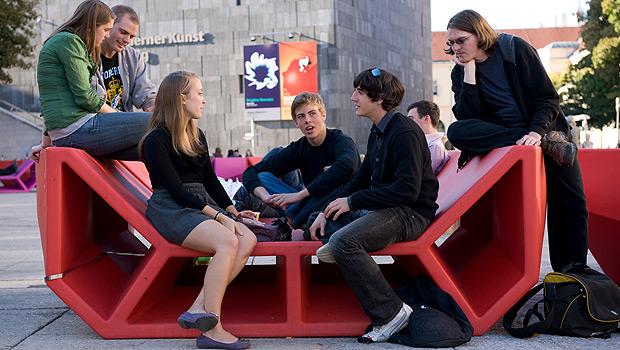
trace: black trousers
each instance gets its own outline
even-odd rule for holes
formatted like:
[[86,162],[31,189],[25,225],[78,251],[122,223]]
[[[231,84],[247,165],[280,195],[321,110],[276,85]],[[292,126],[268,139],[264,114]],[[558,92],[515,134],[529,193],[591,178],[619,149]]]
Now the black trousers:
[[[547,189],[547,222],[550,258],[552,267],[557,272],[570,263],[586,263],[588,247],[588,214],[587,205],[579,163],[577,157],[572,167],[562,166],[550,156],[544,155]],[[453,145],[462,151],[477,155],[484,155],[496,148],[515,145],[518,140],[530,131],[523,128],[511,128],[478,119],[470,119],[455,122],[451,124],[448,130],[448,138]]]

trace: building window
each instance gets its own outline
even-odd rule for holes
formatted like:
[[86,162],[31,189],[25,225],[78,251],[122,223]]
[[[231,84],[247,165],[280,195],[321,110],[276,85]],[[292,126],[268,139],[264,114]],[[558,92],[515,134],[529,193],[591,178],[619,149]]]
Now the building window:
[[244,77],[243,75],[239,75],[239,93],[242,94],[244,93]]

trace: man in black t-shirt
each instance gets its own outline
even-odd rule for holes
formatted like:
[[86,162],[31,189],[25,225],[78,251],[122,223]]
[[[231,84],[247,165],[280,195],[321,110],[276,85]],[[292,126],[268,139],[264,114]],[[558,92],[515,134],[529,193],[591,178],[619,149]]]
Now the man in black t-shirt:
[[110,32],[110,36],[102,42],[100,63],[92,84],[93,90],[100,96],[106,99],[107,104],[121,111],[133,111],[134,107],[152,113],[156,92],[156,87],[148,78],[146,74],[146,63],[140,53],[131,46],[127,46],[136,35],[139,27],[139,21],[137,13],[130,7],[125,5],[116,5],[112,9],[116,16],[113,28]]
[[[334,191],[339,189],[351,179],[359,166],[360,158],[355,142],[341,131],[336,129],[326,129],[326,112],[323,101],[319,95],[304,92],[296,96],[291,106],[292,119],[304,136],[253,166],[248,167],[243,174],[243,183],[248,192],[253,194],[267,204],[278,209],[282,216],[277,225],[286,226],[288,237],[280,237],[281,240],[290,240],[290,226],[303,228],[312,212],[322,209]],[[282,176],[297,169],[301,171],[303,184],[297,188],[293,188],[280,180]]]

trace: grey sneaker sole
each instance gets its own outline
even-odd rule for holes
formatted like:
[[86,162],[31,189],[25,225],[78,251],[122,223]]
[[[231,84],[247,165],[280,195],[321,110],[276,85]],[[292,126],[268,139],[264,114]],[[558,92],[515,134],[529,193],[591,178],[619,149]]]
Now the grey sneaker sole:
[[[362,343],[387,342],[391,336],[405,328],[408,324],[410,316],[413,310],[407,304],[403,304],[403,308],[396,317],[385,326],[379,327],[380,328],[385,328],[377,332],[377,327],[374,328],[369,332],[358,338],[358,342]],[[389,324],[393,322],[395,324]]]
[[336,263],[336,261],[333,256],[330,249],[328,244],[326,244],[316,250],[316,255],[319,260],[325,263],[329,263],[332,264]]

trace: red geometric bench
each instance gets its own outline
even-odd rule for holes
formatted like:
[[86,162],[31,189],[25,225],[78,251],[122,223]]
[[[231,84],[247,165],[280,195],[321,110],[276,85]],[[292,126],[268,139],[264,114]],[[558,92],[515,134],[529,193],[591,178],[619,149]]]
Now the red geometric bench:
[[620,149],[580,149],[578,153],[589,212],[589,248],[604,273],[620,285],[620,259],[618,255],[618,247],[620,239],[620,185],[617,180],[620,170]]
[[[206,255],[170,243],[160,236],[143,214],[151,191],[138,176],[145,175],[136,163],[94,159],[81,150],[56,147],[44,150],[41,155],[39,174],[38,213],[48,286],[95,331],[104,338],[196,337],[200,331],[182,329],[176,323],[177,316],[187,309],[200,290],[205,267],[193,265],[192,258]],[[455,169],[458,153],[452,152],[450,161],[440,174],[439,213],[424,234],[416,241],[395,244],[374,255],[393,255],[396,263],[380,265],[391,284],[403,283],[409,276],[424,272],[455,298],[471,321],[476,335],[484,334],[538,279],[545,213],[546,193],[540,148],[530,146],[516,146],[495,150],[483,158],[476,157],[458,174]],[[251,337],[293,337],[354,336],[361,334],[369,322],[336,265],[312,263],[312,258],[320,242],[259,242],[251,255],[274,257],[275,265],[248,265],[228,288],[223,304],[222,321],[227,330],[238,336]],[[456,231],[440,244],[440,238],[455,222],[461,222]],[[135,228],[149,243],[144,244],[127,227]]]
[[[36,163],[32,160],[25,160],[17,163],[19,164],[16,173],[7,175],[0,175],[0,181],[3,186],[0,186],[0,193],[6,193],[29,192],[36,186]],[[5,162],[1,165],[2,167],[9,166],[12,162]]]

